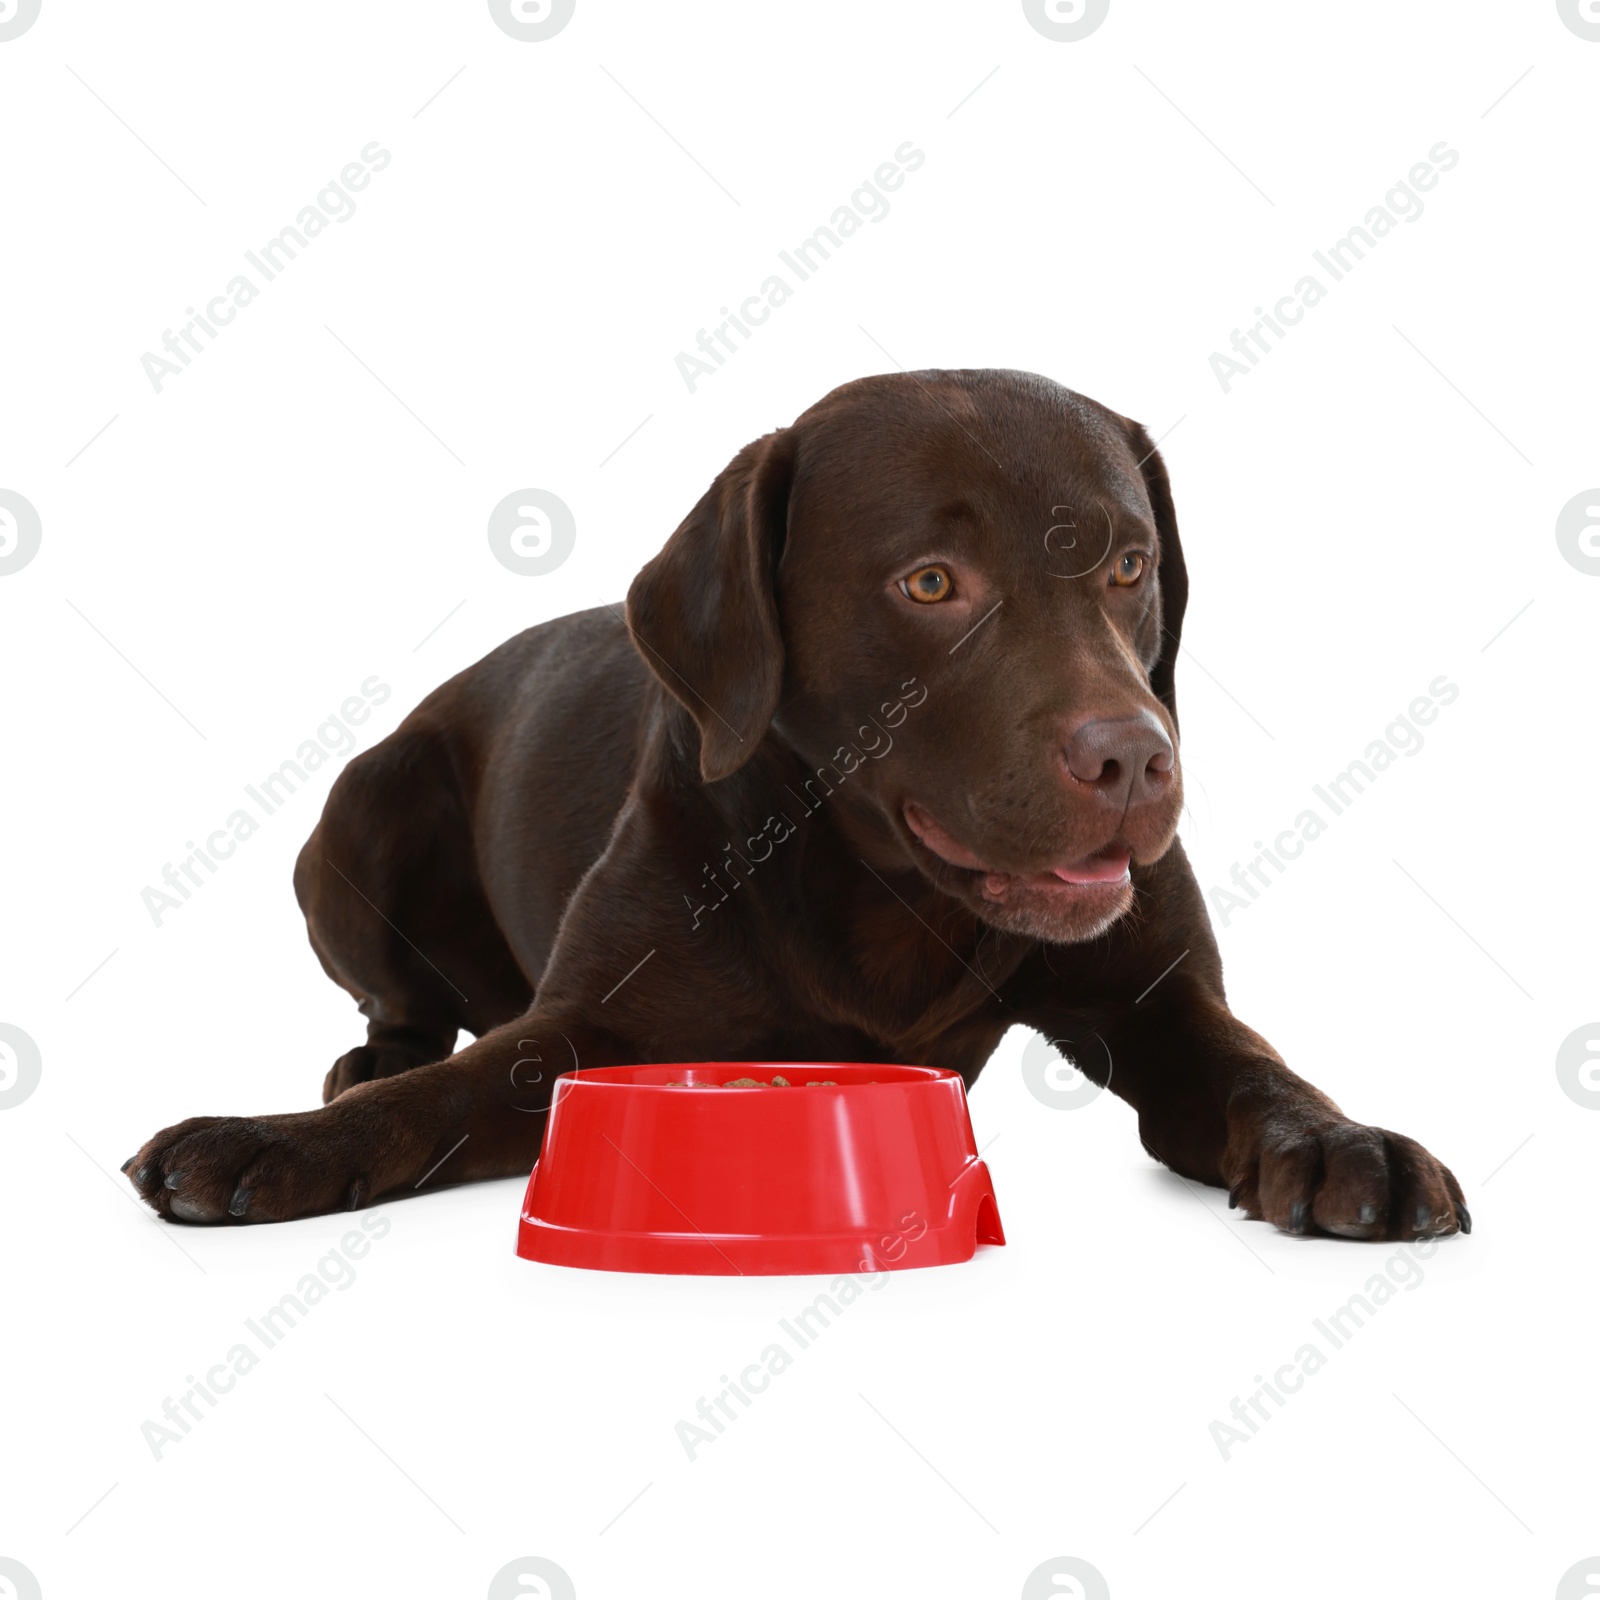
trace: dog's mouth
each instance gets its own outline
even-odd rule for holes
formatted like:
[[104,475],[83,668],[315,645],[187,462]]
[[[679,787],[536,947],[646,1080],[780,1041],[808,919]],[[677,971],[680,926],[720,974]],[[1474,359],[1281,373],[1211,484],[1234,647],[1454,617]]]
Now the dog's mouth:
[[1092,898],[1118,898],[1130,882],[1131,848],[1114,838],[1083,857],[1034,872],[998,871],[954,837],[927,809],[913,801],[906,801],[901,811],[907,826],[923,847],[942,862],[970,873],[984,900],[1002,907],[1022,899],[1077,902]]

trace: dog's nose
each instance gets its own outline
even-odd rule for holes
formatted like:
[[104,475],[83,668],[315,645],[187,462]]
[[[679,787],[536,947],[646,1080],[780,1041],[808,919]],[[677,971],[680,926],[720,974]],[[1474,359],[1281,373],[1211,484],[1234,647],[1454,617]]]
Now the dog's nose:
[[1173,745],[1153,712],[1143,711],[1136,715],[1109,719],[1093,719],[1080,724],[1069,737],[1065,750],[1066,764],[1071,776],[1107,801],[1119,805],[1137,805],[1156,799],[1171,780],[1174,766]]

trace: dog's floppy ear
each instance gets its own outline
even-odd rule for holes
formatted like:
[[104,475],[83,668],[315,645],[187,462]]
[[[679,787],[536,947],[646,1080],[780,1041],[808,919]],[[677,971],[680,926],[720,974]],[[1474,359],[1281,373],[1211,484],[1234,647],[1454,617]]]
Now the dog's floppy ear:
[[727,466],[656,557],[636,577],[627,596],[627,621],[636,646],[660,682],[691,714],[700,732],[700,771],[707,783],[728,776],[755,753],[777,708],[783,676],[783,648],[774,590],[776,567],[783,548],[794,459],[793,431],[779,430],[745,447]]
[[1158,658],[1151,672],[1152,689],[1176,720],[1174,673],[1188,593],[1188,581],[1167,472],[1158,452],[1142,425],[1128,421],[1129,441],[1139,464],[1154,515],[1159,541],[1160,620],[1163,630]]

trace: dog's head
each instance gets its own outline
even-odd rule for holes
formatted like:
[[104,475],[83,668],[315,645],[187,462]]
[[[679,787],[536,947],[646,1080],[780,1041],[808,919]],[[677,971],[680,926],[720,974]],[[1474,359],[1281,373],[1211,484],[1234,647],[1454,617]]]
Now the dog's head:
[[938,887],[999,928],[1061,943],[1094,938],[1132,904],[1129,862],[1152,863],[1172,844],[1182,800],[1173,676],[1187,582],[1165,468],[1142,427],[1041,377],[1006,371],[950,371],[872,377],[840,387],[790,426],[743,449],[630,589],[627,616],[642,655],[698,725],[702,778],[722,781],[775,738],[820,776],[810,785],[878,864],[911,861]]

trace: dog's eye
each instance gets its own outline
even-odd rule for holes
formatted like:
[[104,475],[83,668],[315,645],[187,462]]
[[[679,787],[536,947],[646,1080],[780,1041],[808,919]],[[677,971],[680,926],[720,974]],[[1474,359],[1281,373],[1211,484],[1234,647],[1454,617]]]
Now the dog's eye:
[[921,603],[932,603],[942,601],[949,597],[953,588],[952,578],[948,571],[941,566],[931,565],[917,570],[900,582],[900,588],[907,597]]
[[1129,587],[1138,583],[1145,569],[1145,556],[1136,552],[1128,552],[1120,557],[1113,568],[1112,583],[1120,587]]

